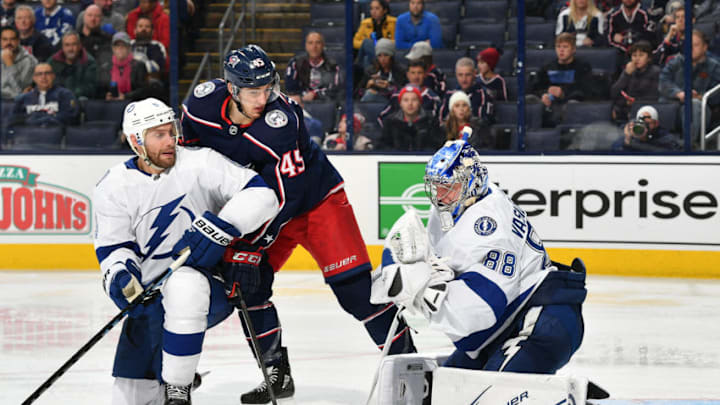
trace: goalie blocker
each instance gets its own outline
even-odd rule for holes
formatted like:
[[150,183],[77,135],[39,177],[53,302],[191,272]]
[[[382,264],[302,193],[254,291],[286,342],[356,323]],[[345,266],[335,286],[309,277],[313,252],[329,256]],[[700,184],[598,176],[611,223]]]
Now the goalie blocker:
[[478,405],[512,405],[585,404],[588,397],[588,378],[569,375],[554,375],[471,370],[437,366],[444,362],[447,356],[440,356],[408,354],[387,357],[383,362],[380,369],[377,405],[465,405],[469,404]]

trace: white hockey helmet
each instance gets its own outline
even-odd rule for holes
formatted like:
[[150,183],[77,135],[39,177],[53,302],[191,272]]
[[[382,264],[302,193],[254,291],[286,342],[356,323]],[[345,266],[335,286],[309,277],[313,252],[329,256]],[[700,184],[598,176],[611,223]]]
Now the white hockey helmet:
[[[128,104],[124,111],[123,122],[123,132],[130,146],[136,154],[152,167],[162,169],[154,165],[148,157],[145,147],[145,135],[147,131],[152,128],[170,123],[173,124],[173,133],[175,137],[176,143],[179,137],[180,129],[173,110],[163,102],[155,98],[148,98],[146,99]],[[134,138],[136,144],[132,143]]]

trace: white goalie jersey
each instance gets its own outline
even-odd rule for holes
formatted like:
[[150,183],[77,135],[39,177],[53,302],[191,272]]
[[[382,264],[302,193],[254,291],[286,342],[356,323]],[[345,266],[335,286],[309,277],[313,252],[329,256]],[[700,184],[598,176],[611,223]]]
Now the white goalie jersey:
[[195,218],[203,215],[206,210],[219,216],[237,228],[243,235],[254,231],[278,213],[278,203],[274,193],[256,173],[231,161],[219,153],[207,148],[191,148],[177,147],[176,164],[158,175],[150,175],[138,169],[135,157],[109,169],[97,185],[93,196],[96,228],[94,238],[94,245],[103,276],[103,287],[108,291],[108,285],[116,271],[125,268],[126,260],[133,260],[140,267],[142,274],[141,284],[146,285],[166,269],[173,260],[172,248]]
[[447,296],[437,312],[430,316],[431,326],[442,331],[450,337],[458,349],[465,351],[472,358],[507,327],[524,306],[548,273],[551,263],[540,239],[528,220],[524,211],[519,208],[495,184],[490,184],[488,194],[468,208],[448,232],[442,232],[438,210],[433,207],[427,228],[431,252],[444,259],[457,276],[448,285]]

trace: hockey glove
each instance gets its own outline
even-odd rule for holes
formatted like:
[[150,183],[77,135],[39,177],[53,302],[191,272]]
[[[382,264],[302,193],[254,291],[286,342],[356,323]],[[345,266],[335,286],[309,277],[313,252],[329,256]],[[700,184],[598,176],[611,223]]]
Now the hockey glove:
[[263,258],[263,248],[260,246],[252,245],[245,241],[241,240],[236,240],[230,247],[226,249],[220,270],[225,286],[226,292],[230,299],[237,298],[237,294],[238,288],[244,297],[252,295],[259,289],[261,281],[260,264]]
[[[143,293],[144,289],[140,281],[141,279],[140,270],[135,262],[128,259],[125,265],[125,269],[120,270],[115,273],[109,287],[109,295],[118,308],[122,310],[128,306],[133,300]],[[152,295],[149,298],[134,307],[128,314],[131,318],[136,318],[142,315],[145,309],[145,304],[150,302],[156,296]]]
[[180,254],[180,251],[186,247],[190,247],[191,253],[185,263],[186,266],[210,269],[217,264],[222,257],[226,247],[230,244],[234,237],[240,237],[240,232],[232,225],[226,222],[210,212],[206,210],[202,217],[194,220],[190,229],[186,230],[181,239],[176,244],[173,249],[173,253],[177,258]]

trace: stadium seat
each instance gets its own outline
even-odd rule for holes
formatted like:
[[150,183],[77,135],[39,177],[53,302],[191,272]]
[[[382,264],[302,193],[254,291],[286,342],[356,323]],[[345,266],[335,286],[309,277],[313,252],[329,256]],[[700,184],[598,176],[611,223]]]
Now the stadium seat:
[[65,148],[71,150],[96,150],[100,151],[117,149],[119,145],[117,132],[100,121],[101,122],[88,122],[81,126],[72,126],[66,127],[65,136]]
[[344,70],[346,63],[345,57],[346,59],[346,53],[344,49],[340,48],[326,48],[325,50],[326,56],[332,59]]
[[14,101],[11,99],[2,99],[2,107],[0,113],[1,120],[2,120],[0,128],[0,149],[6,148],[7,136],[7,129],[12,115],[12,111],[14,106]]
[[594,73],[610,78],[615,74],[617,67],[617,59],[618,53],[616,49],[612,48],[579,48],[576,52],[576,57],[583,60],[591,65]]
[[498,22],[503,21],[507,18],[509,6],[507,1],[495,1],[492,0],[488,1],[475,1],[467,2],[465,6],[465,18],[491,18]]
[[335,127],[336,109],[336,103],[332,101],[330,102],[311,102],[305,103],[304,107],[310,115],[322,122],[323,126],[323,131],[327,133],[332,131]]
[[446,72],[452,72],[458,59],[465,56],[466,50],[442,49],[438,49],[433,51],[433,61],[436,67],[438,67],[441,71]]
[[678,103],[643,102],[642,100],[637,100],[632,107],[630,117],[634,119],[638,111],[642,106],[651,105],[658,111],[660,126],[673,133],[681,132],[683,131],[677,131],[679,128],[681,120],[679,119],[680,109],[680,104]]
[[386,107],[387,103],[354,103],[354,110],[362,114],[366,118],[366,123],[362,133],[364,133],[373,139],[378,139],[381,134],[381,128],[378,119],[379,113]]
[[695,23],[693,28],[698,30],[704,33],[710,42],[712,41],[718,31],[718,24],[714,21],[707,21],[703,22]]
[[544,65],[558,58],[554,49],[547,49],[539,50],[527,49],[525,55],[525,66],[526,72],[532,72],[540,70]]
[[503,76],[506,85],[508,101],[516,101],[518,96],[518,81],[516,76]]
[[458,45],[460,47],[471,45],[477,45],[477,49],[483,49],[489,46],[502,47],[505,35],[505,23],[487,24],[478,24],[472,21],[461,21],[459,30],[460,34]]
[[[461,2],[458,0],[454,1],[441,1],[425,2],[425,10],[433,13],[438,16],[441,24],[455,24],[461,19]],[[407,2],[406,2],[400,2],[405,4],[407,8]]]
[[344,46],[345,36],[345,28],[344,24],[339,26],[331,26],[317,27],[307,26],[303,27],[302,33],[303,43],[304,45],[304,39],[310,31],[314,31],[318,32],[323,36],[326,45],[331,46]]
[[[540,24],[525,24],[525,38],[527,47],[533,47],[554,48],[553,43],[554,43],[555,23],[544,23]],[[508,26],[508,42],[517,42],[517,25],[515,23]]]
[[[345,2],[335,2],[333,3],[311,3],[310,10],[311,23],[313,26],[344,25],[346,20],[345,11]],[[360,20],[360,16],[358,3],[353,3],[353,20],[354,32],[357,28]]]
[[[517,103],[513,102],[498,102],[494,104],[495,112],[496,125],[511,126],[517,126]],[[525,104],[525,126],[529,129],[539,129],[542,125],[542,104]]]
[[110,121],[115,122],[118,128],[121,124],[125,107],[129,104],[129,101],[124,100],[118,101],[110,101],[89,99],[86,103],[85,108],[85,122],[98,121]]
[[[404,1],[390,1],[389,4],[390,8],[390,12],[389,14],[396,17],[404,13],[409,11],[409,6],[408,2]],[[427,2],[426,5],[428,4]]]
[[458,31],[456,23],[444,23],[441,25],[442,35],[442,41],[445,48],[450,49],[454,49],[456,45],[457,39],[457,33]]
[[514,49],[505,48],[502,53],[495,69],[496,73],[503,75],[503,77],[507,79],[507,76],[514,74],[514,64],[516,53]]
[[63,127],[59,126],[26,126],[23,125],[15,127],[9,131],[12,142],[10,149],[17,150],[58,150],[62,148]]
[[536,152],[555,151],[560,150],[560,130],[556,129],[541,129],[537,130],[527,130],[524,137],[525,151]]
[[573,126],[579,125],[583,126],[591,123],[600,122],[606,122],[611,120],[611,112],[612,102],[570,102],[566,104],[566,110],[562,124]]

